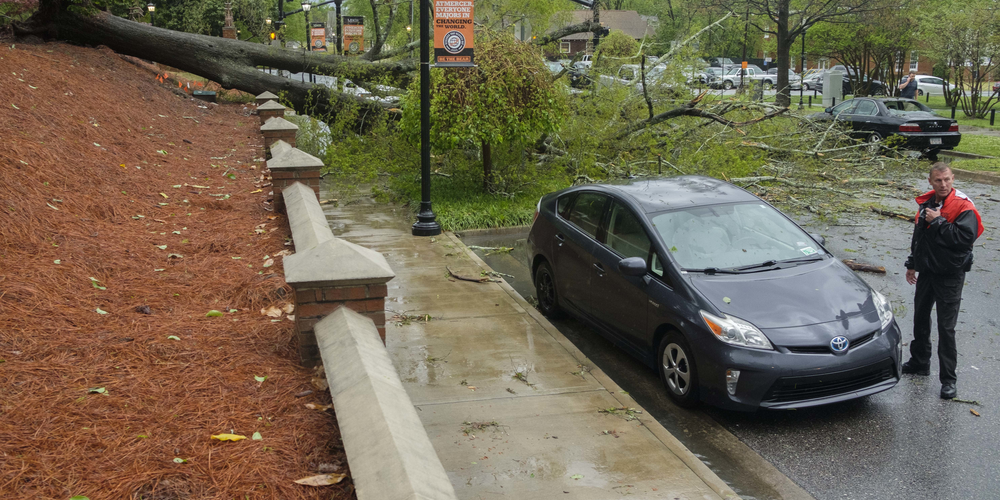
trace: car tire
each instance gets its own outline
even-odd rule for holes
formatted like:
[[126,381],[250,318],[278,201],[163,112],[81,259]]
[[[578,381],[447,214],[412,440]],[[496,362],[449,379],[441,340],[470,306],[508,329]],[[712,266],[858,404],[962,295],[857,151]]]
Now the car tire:
[[733,82],[727,80],[725,81],[724,81],[722,86],[724,90],[731,90],[734,86]]
[[547,262],[542,262],[538,267],[535,273],[535,280],[536,296],[538,303],[538,310],[545,316],[552,319],[556,319],[563,316],[563,312],[558,303],[558,295],[554,273]]
[[924,91],[919,89],[917,89],[917,96],[922,97],[924,95]]
[[772,90],[773,86],[773,85],[770,81],[766,81],[766,79],[763,83],[763,90],[768,91]]
[[671,400],[680,407],[689,408],[696,406],[699,402],[699,389],[696,365],[692,352],[684,336],[677,332],[669,332],[661,341],[658,350],[658,368],[661,380]]

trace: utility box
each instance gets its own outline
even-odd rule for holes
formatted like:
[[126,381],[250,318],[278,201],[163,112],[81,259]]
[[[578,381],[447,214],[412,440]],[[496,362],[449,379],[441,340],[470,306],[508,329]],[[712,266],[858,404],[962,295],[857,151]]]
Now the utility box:
[[843,101],[843,72],[834,70],[825,72],[823,79],[823,104],[824,108],[833,106]]
[[193,98],[209,102],[217,102],[217,96],[215,91],[204,91],[197,90],[193,91]]

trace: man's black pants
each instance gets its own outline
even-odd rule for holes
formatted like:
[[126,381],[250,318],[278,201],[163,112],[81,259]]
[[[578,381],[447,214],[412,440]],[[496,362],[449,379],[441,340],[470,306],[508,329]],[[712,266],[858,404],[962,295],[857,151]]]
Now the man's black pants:
[[915,296],[914,317],[914,338],[910,345],[911,358],[920,366],[930,366],[932,350],[930,335],[931,329],[931,309],[936,303],[937,311],[937,325],[939,338],[938,353],[940,369],[940,382],[945,383],[956,383],[957,349],[955,335],[955,328],[960,307],[965,277],[965,273],[960,271],[951,275],[940,275],[927,272],[918,273]]

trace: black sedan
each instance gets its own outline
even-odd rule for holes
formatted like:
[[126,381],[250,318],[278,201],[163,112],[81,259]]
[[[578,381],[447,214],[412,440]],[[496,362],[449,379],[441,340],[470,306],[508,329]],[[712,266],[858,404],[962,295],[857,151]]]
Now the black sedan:
[[866,396],[887,390],[898,382],[902,340],[889,301],[822,248],[822,237],[811,236],[775,208],[745,190],[713,178],[686,176],[665,179],[633,181],[623,185],[584,185],[542,196],[528,238],[534,282],[541,312],[551,317],[567,311],[593,326],[597,331],[659,372],[668,394],[678,405],[691,406],[703,401],[728,409],[751,410],[761,407],[784,409],[813,406]]
[[820,113],[810,115],[810,119],[821,121],[837,120],[850,124],[854,137],[874,143],[878,143],[891,136],[900,136],[906,140],[902,145],[906,148],[921,151],[933,159],[939,150],[952,149],[960,143],[961,137],[957,121],[937,115],[929,108],[916,100],[901,98],[855,98],[843,102]]

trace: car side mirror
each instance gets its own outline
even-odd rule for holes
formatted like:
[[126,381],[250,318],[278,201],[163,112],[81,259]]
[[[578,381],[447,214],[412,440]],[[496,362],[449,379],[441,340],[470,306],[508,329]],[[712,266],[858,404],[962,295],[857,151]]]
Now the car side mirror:
[[818,233],[809,233],[810,236],[817,242],[824,247],[826,242],[824,237]]
[[828,107],[823,111],[826,113],[832,113],[832,107]]
[[630,276],[643,276],[646,272],[646,263],[644,259],[640,257],[629,257],[619,261],[618,265],[618,269],[623,275]]

